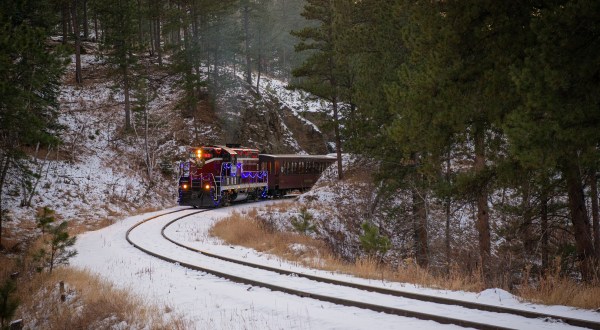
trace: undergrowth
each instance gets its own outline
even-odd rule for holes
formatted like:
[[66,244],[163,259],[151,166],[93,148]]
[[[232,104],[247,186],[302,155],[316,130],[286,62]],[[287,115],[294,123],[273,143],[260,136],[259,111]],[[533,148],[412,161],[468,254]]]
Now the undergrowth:
[[[18,290],[22,302],[16,315],[25,321],[25,329],[89,329],[112,328],[185,329],[189,328],[187,321],[181,315],[166,315],[167,308],[161,308],[147,304],[140,297],[136,297],[124,290],[118,289],[89,272],[70,268],[61,268],[50,274],[46,273],[34,275],[30,281],[20,283]],[[64,284],[65,301],[61,300],[60,284],[61,280]]]
[[[255,209],[246,214],[234,213],[230,216],[219,221],[210,229],[210,235],[217,237],[229,244],[242,246],[277,256],[286,261],[308,267],[348,274],[363,278],[410,283],[426,287],[475,292],[479,292],[486,288],[484,280],[478,271],[466,272],[457,266],[451,267],[447,274],[433,274],[410,260],[405,260],[403,267],[392,267],[381,263],[379,258],[371,257],[359,259],[352,263],[338,258],[324,242],[299,233],[277,231],[259,218]],[[590,309],[600,308],[600,283],[583,284],[560,274],[560,269],[556,269],[537,281],[520,284],[513,293],[524,300],[549,305],[558,304]]]

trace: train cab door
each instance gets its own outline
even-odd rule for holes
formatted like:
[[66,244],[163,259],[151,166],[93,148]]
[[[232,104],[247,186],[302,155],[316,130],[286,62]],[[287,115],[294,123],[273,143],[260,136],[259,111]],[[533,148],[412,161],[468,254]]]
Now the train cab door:
[[279,160],[273,160],[272,163],[272,174],[271,178],[273,178],[271,183],[270,181],[269,186],[273,187],[278,190],[280,178],[281,165]]

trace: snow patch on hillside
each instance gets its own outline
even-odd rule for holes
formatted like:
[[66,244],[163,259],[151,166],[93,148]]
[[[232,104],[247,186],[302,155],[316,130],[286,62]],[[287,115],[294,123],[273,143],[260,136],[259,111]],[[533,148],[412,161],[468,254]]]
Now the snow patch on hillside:
[[[10,172],[7,193],[4,197],[5,208],[9,210],[7,225],[14,234],[32,235],[28,231],[35,216],[35,209],[42,207],[55,209],[58,219],[90,224],[103,219],[114,220],[141,209],[161,208],[175,204],[175,188],[156,166],[151,184],[143,161],[142,124],[134,120],[134,134],[122,134],[122,128],[124,124],[123,93],[105,78],[94,77],[107,68],[103,62],[92,55],[83,55],[84,81],[82,86],[72,85],[69,81],[74,70],[74,61],[68,68],[64,83],[61,87],[59,99],[60,105],[58,123],[64,127],[61,133],[62,144],[57,148],[35,152],[32,158],[24,162],[40,179],[31,178],[29,191],[23,188],[23,172],[14,167]],[[163,78],[157,75],[152,77],[156,95],[148,106],[148,112],[155,120],[157,125],[168,125],[175,101],[180,97],[173,78]],[[177,144],[173,138],[155,131],[157,136],[151,137],[149,143],[156,157],[171,153]],[[32,191],[31,207],[20,206]],[[162,160],[154,158],[155,166]]]

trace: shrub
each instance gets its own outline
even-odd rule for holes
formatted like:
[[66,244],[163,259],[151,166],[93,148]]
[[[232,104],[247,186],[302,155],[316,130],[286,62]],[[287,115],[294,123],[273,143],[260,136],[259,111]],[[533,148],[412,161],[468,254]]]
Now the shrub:
[[14,280],[8,279],[0,288],[0,329],[6,329],[10,320],[14,315],[19,304],[18,298],[12,297],[16,290],[16,286]]
[[295,216],[291,217],[290,221],[294,229],[298,232],[305,235],[315,231],[317,229],[313,223],[313,216],[304,206],[300,211],[300,221]]
[[391,245],[389,238],[385,236],[380,234],[378,227],[372,224],[366,222],[362,224],[363,234],[359,236],[360,244],[367,254],[372,255],[379,255],[381,259],[385,253],[390,249]]
[[34,255],[34,260],[39,263],[37,270],[40,272],[47,268],[51,274],[55,266],[63,264],[68,264],[69,259],[77,254],[76,250],[68,249],[75,244],[76,237],[71,237],[67,231],[68,226],[68,222],[65,221],[55,226],[48,225],[48,229],[49,239],[44,238],[43,245]]

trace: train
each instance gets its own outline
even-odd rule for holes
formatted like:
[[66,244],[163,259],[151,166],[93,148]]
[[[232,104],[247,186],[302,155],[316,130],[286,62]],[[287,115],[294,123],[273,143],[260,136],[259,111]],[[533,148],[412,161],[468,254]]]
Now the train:
[[312,188],[322,173],[337,159],[333,156],[327,155],[273,154],[262,154],[256,149],[244,147],[239,144],[228,144],[224,145],[212,145],[188,148],[188,153],[185,160],[179,163],[178,186],[178,204],[182,206],[191,206],[195,208],[204,208],[226,206],[234,202],[291,196],[302,193]]

